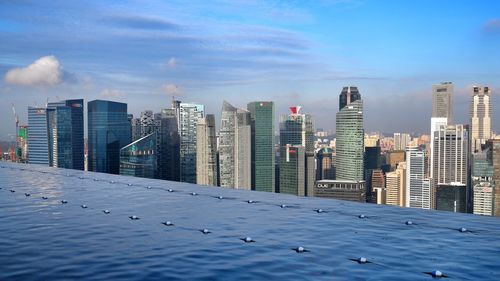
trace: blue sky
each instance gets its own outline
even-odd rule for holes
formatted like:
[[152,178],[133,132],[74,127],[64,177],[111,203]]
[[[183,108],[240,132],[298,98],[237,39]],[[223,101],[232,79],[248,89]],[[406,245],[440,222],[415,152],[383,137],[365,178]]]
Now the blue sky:
[[[106,99],[127,102],[131,113],[135,115],[146,109],[158,110],[170,106],[171,95],[178,96],[182,101],[205,103],[208,113],[219,114],[224,99],[237,106],[246,107],[246,103],[255,100],[275,100],[278,114],[287,113],[288,106],[303,105],[303,111],[315,115],[316,127],[333,130],[338,106],[338,96],[343,86],[358,85],[365,103],[365,127],[367,131],[395,132],[428,132],[432,84],[451,80],[455,85],[455,113],[457,122],[467,123],[470,86],[475,85],[491,86],[494,91],[493,104],[494,112],[498,112],[497,90],[500,86],[500,1],[365,1],[361,0],[271,1],[236,0],[194,1],[96,1],[92,3],[76,1],[0,1],[0,96],[3,101],[0,105],[0,138],[5,138],[15,130],[10,106],[14,103],[23,123],[27,122],[27,106],[65,98]],[[500,133],[499,114],[494,113],[494,130]]]

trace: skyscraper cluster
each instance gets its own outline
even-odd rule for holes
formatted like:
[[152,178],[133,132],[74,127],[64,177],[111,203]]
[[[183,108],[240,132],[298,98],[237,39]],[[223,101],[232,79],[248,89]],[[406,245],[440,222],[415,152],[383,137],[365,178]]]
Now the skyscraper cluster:
[[354,86],[343,87],[339,95],[339,107],[336,113],[336,129],[335,134],[319,129],[316,133],[312,114],[304,113],[301,106],[291,106],[289,114],[280,115],[278,131],[275,127],[275,104],[271,101],[257,101],[248,103],[246,108],[240,108],[224,101],[221,108],[220,122],[217,126],[215,115],[206,113],[204,105],[173,100],[171,108],[166,108],[157,113],[146,109],[136,118],[127,112],[127,104],[109,101],[97,100],[88,103],[88,126],[87,143],[84,147],[83,100],[69,100],[49,103],[44,107],[28,107],[27,162],[73,169],[84,169],[84,164],[91,171],[186,182],[209,186],[286,193],[301,196],[312,196],[415,208],[475,213],[482,215],[500,215],[500,189],[496,183],[500,178],[500,139],[495,139],[491,129],[491,89],[487,87],[472,87],[469,124],[455,124],[453,118],[453,83],[445,82],[432,86],[432,112],[429,135],[413,136],[408,133],[398,132],[386,137],[379,133],[366,134],[364,129],[363,102],[360,91]]

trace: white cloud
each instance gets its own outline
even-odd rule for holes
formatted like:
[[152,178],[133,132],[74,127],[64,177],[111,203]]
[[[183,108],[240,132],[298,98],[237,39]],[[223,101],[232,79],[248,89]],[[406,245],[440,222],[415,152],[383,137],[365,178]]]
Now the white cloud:
[[113,98],[121,97],[125,96],[125,93],[122,91],[114,89],[105,89],[101,91],[100,95],[104,97]]
[[176,66],[177,62],[175,57],[171,57],[168,61],[167,64],[169,67],[173,67],[172,68]]
[[53,86],[59,84],[63,81],[63,70],[59,61],[53,56],[46,56],[38,59],[31,64],[25,67],[11,69],[6,74],[4,78],[6,83],[10,84],[35,87],[36,86]]
[[183,91],[177,85],[173,84],[163,84],[161,87],[162,90],[169,95],[174,96],[179,96],[183,95]]

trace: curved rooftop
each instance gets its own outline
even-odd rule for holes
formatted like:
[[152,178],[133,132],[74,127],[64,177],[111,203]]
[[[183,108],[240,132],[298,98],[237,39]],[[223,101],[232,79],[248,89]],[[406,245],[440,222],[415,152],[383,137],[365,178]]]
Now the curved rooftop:
[[498,218],[340,201],[328,199],[298,197],[289,195],[199,186],[190,184],[18,164],[0,162],[0,280],[59,280],[63,279],[112,280],[122,279],[205,280],[432,280],[438,271],[448,280],[500,280],[500,268],[497,261],[500,256],[500,222]]

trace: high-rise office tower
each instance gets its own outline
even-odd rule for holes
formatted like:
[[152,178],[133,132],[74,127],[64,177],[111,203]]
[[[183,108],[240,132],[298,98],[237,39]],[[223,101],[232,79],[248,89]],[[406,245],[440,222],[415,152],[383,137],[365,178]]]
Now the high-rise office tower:
[[38,164],[49,165],[49,155],[48,132],[48,125],[46,108],[38,107],[28,107],[28,163],[33,164]]
[[394,133],[393,137],[394,139],[394,150],[406,150],[406,146],[411,142],[411,137],[409,134],[403,133]]
[[213,114],[207,114],[205,118],[199,119],[197,125],[197,166],[196,170],[197,174],[197,184],[201,185],[218,186],[217,177],[218,172],[217,157],[217,139],[215,127],[215,118]]
[[120,149],[131,143],[130,126],[127,115],[127,104],[117,102],[100,100],[88,101],[88,171],[119,174],[120,168]]
[[316,155],[317,168],[316,169],[316,180],[334,180],[335,178],[335,172],[333,151],[332,149],[328,147],[324,147],[319,150]]
[[219,146],[219,161],[220,183],[220,187],[228,187],[240,189],[251,189],[251,121],[250,114],[247,110],[236,108],[224,100],[222,108]]
[[155,122],[153,112],[154,111],[148,110],[141,112],[140,121],[140,127],[141,137],[143,137],[153,133],[155,129]]
[[280,125],[280,193],[284,193],[293,194],[301,196],[313,196],[315,174],[314,151],[314,128],[312,116],[308,114],[300,114],[300,106],[290,107],[291,114],[281,116]]
[[406,195],[407,200],[406,207],[429,209],[432,207],[431,200],[431,185],[430,180],[425,178],[425,152],[416,147],[407,147],[406,154],[406,159],[407,171],[406,180],[407,184]]
[[494,173],[493,172],[493,167],[492,142],[488,141],[483,150],[473,154],[471,159],[472,163],[472,174],[471,174],[473,193],[473,214],[493,216],[493,191],[495,187],[495,183],[493,180]]
[[[432,158],[433,164],[433,186],[436,191],[436,195],[441,184],[445,189],[447,186],[460,184],[468,187],[469,173],[468,163],[469,153],[469,135],[467,125],[454,125],[448,126],[442,125],[434,134],[433,138],[434,154]],[[472,196],[467,187],[466,191],[468,202]]]
[[367,196],[367,201],[370,201],[372,188],[372,171],[376,170],[381,168],[381,148],[378,146],[374,146],[372,147],[365,147],[364,158],[364,179],[366,183],[365,185],[367,190],[366,194]]
[[407,206],[406,205],[407,199],[406,194],[407,196],[406,185],[406,162],[399,162],[395,171],[386,174],[386,204],[391,205],[403,207]]
[[73,169],[84,170],[84,127],[83,114],[84,108],[83,99],[70,100],[48,103],[47,108],[49,155],[49,165],[55,167]]
[[178,120],[178,124],[180,139],[180,181],[192,183],[196,183],[196,155],[197,133],[196,125],[199,119],[204,117],[204,105],[191,103],[184,103],[173,99],[173,108]]
[[133,142],[141,138],[142,138],[141,126],[141,122],[140,118],[133,118],[130,120],[131,128],[131,141]]
[[351,87],[344,87],[339,97],[340,110],[336,115],[336,158],[337,162],[336,177],[339,180],[345,180],[360,181],[364,179],[364,140],[363,117],[363,104],[359,93],[357,87],[349,86]]
[[444,82],[442,83],[433,85],[432,108],[432,117],[434,118],[436,117],[447,118],[448,124],[453,124],[453,84],[450,82]]
[[156,141],[157,145],[157,168],[155,178],[173,181],[180,181],[180,166],[179,162],[180,158],[180,144],[177,120],[175,110],[171,109],[162,109],[161,113],[154,114],[154,129],[157,139]]
[[154,178],[157,170],[157,144],[156,142],[157,138],[156,133],[152,133],[139,139],[120,149],[120,175],[126,175],[147,178]]
[[431,128],[430,137],[431,139],[429,144],[430,148],[429,166],[430,177],[434,179],[434,169],[435,171],[434,162],[435,164],[434,155],[434,145],[435,133],[439,131],[442,126],[447,126],[448,124],[448,119],[445,117],[434,117],[432,118],[431,119]]
[[253,190],[271,192],[275,192],[275,155],[274,151],[275,147],[275,140],[274,136],[275,132],[274,103],[270,101],[255,101],[247,104],[247,109],[250,113],[251,119],[251,127],[252,149],[251,168],[252,174],[251,179],[252,181],[251,186]]
[[495,186],[493,188],[493,216],[500,216],[500,183],[500,168],[500,139],[494,139],[489,141],[491,149],[489,153],[491,153],[492,160],[493,164],[493,181],[495,182]]
[[473,87],[473,93],[470,105],[470,129],[471,139],[472,145],[471,144],[472,152],[481,151],[481,144],[484,144],[487,140],[491,138],[491,120],[492,108],[490,98],[491,100],[491,90],[487,87]]

